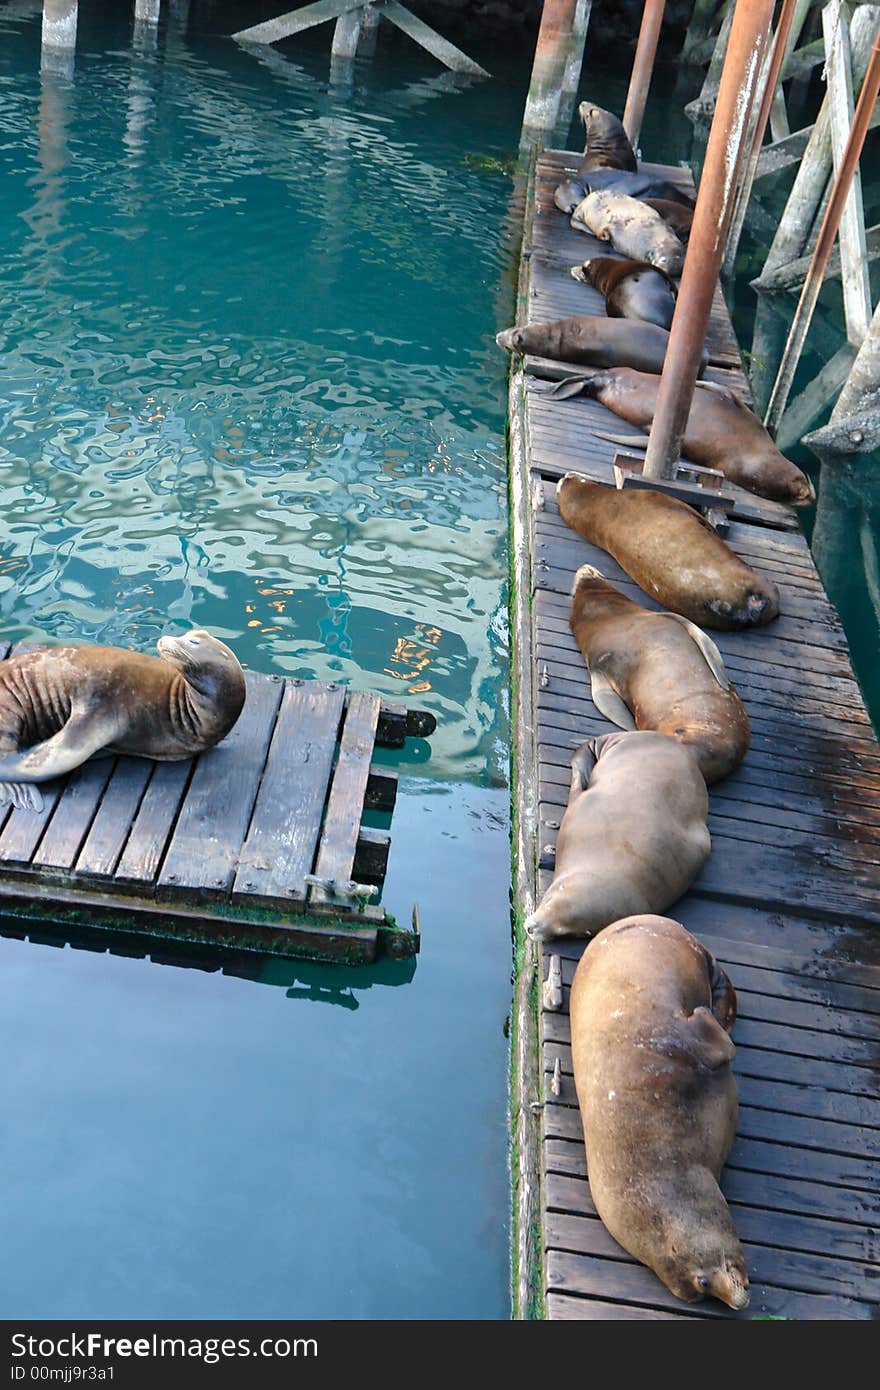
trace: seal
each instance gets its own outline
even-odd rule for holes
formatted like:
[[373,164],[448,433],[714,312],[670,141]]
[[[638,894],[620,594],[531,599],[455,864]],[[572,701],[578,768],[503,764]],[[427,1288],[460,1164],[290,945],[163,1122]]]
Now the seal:
[[584,155],[578,170],[579,176],[603,167],[634,172],[638,170],[638,162],[622,123],[614,114],[584,100],[578,107],[578,113],[585,129],[585,146]]
[[[815,500],[814,488],[806,475],[780,452],[762,424],[734,392],[713,383],[701,382],[694,393],[681,451],[691,461],[721,471],[727,478],[755,495],[796,506],[805,505]],[[560,399],[583,394],[596,399],[633,425],[648,431],[653,421],[661,377],[626,369],[610,369],[559,383],[552,393]],[[645,447],[647,441],[642,437],[602,435],[616,443]]]
[[[644,171],[633,172],[607,168],[599,168],[587,173],[572,175],[557,186],[554,196],[554,201],[559,210],[570,214],[577,203],[590,192],[602,190],[625,194],[642,200],[659,199],[677,204],[692,211],[695,205],[693,199],[674,185],[665,180],[659,179]],[[564,205],[567,197],[571,201],[569,206]],[[574,197],[579,191],[581,196]]]
[[66,774],[99,752],[134,755],[161,761],[187,758],[215,745],[231,731],[243,707],[246,693],[243,670],[231,649],[208,632],[198,629],[179,637],[165,636],[157,642],[160,658],[112,647],[91,646],[41,647],[0,662],[0,801],[36,810],[42,807],[42,796],[32,784]]
[[537,909],[524,923],[529,936],[546,942],[562,937],[588,937],[630,913],[662,911],[685,894],[710,854],[710,837],[706,824],[708,801],[706,787],[692,752],[681,744],[658,733],[612,733],[582,744],[573,755],[570,794],[558,835],[554,878]]
[[667,225],[683,244],[687,245],[691,233],[694,211],[692,207],[687,207],[680,203],[673,200],[662,198],[644,198],[645,204],[657,211]]
[[609,191],[590,192],[575,209],[571,217],[571,226],[577,230],[584,230],[611,244],[624,256],[649,263],[671,276],[681,274],[685,250],[657,212],[630,196]]
[[576,281],[593,286],[603,295],[608,317],[641,320],[669,330],[674,312],[677,292],[674,281],[662,270],[644,261],[611,257],[593,257],[572,268],[571,275]]
[[570,627],[590,671],[592,702],[607,719],[625,729],[655,730],[693,749],[707,785],[733,772],[748,751],[750,736],[749,722],[744,706],[726,676],[722,658],[713,641],[692,622],[676,613],[647,611],[624,595],[594,567],[586,564],[576,572],[573,588]]
[[632,1256],[651,1269],[676,1297],[692,1303],[711,1295],[733,1309],[744,1309],[749,1303],[749,1282],[741,1245],[719,1185],[720,1173],[734,1140],[738,1116],[737,1086],[730,1067],[736,1051],[728,1033],[736,1016],[736,995],[730,980],[711,955],[680,923],[660,916],[634,915],[610,925],[589,943],[575,972],[570,1001],[572,1062],[585,1140],[590,1189],[598,1214],[614,1239]]
[[624,571],[654,600],[695,623],[723,630],[737,630],[771,622],[779,613],[779,593],[772,581],[756,573],[728,546],[701,514],[682,501],[653,489],[620,489],[591,481],[575,473],[568,473],[557,483],[557,504],[564,521],[586,540],[611,554]]
[[664,329],[645,322],[623,319],[611,319],[594,316],[577,316],[544,324],[533,324],[510,328],[496,334],[496,343],[502,348],[515,354],[539,356],[557,361],[590,366],[594,365],[627,363],[647,371],[662,371],[669,335]]

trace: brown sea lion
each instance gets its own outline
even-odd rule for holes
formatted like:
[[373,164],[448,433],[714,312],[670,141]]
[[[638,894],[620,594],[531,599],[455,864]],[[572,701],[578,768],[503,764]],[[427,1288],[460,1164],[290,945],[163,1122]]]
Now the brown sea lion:
[[754,572],[721,538],[700,513],[683,502],[653,489],[617,489],[569,472],[558,482],[556,496],[559,510],[565,522],[588,541],[608,552],[637,584],[657,602],[696,623],[719,629],[734,630],[767,623],[779,615],[779,593],[772,581]]
[[728,681],[720,653],[712,640],[693,623],[678,614],[649,612],[624,595],[594,567],[586,564],[575,573],[570,626],[590,671],[592,701],[603,715],[623,729],[655,730],[679,741],[693,750],[707,785],[728,775],[741,761],[749,747],[750,731],[745,707]]
[[[719,470],[732,481],[756,495],[798,506],[815,500],[814,488],[805,474],[782,455],[759,420],[733,392],[716,384],[702,382],[694,393],[682,448],[684,455],[693,462]],[[661,377],[627,369],[610,369],[558,383],[552,394],[560,398],[584,394],[595,399],[632,424],[648,431],[653,421]],[[644,447],[647,441],[643,438],[611,435],[613,442]]]
[[642,200],[646,203],[657,200],[676,205],[692,212],[694,205],[693,200],[672,184],[643,171],[635,173],[607,168],[600,168],[584,174],[571,176],[557,186],[554,195],[554,201],[559,210],[569,215],[573,212],[575,206],[591,191],[602,189],[623,193]]
[[496,344],[512,353],[533,355],[575,364],[590,365],[629,363],[643,370],[662,371],[669,335],[665,330],[653,324],[635,320],[602,318],[597,316],[576,316],[546,324],[533,324],[510,328],[496,334]]
[[740,1242],[718,1182],[734,1139],[738,1116],[737,1088],[730,1065],[736,1051],[728,1034],[736,1016],[736,995],[730,980],[711,955],[680,923],[659,916],[633,916],[610,925],[589,943],[575,973],[570,1000],[572,1062],[585,1140],[590,1191],[597,1210],[609,1233],[632,1256],[651,1269],[675,1296],[692,1303],[711,1295],[735,1310],[749,1305],[749,1282]]
[[41,647],[0,662],[0,802],[40,810],[43,797],[33,785],[69,772],[99,752],[135,755],[161,761],[183,759],[216,745],[232,729],[245,703],[245,681],[241,666],[230,648],[204,630],[193,630],[180,637],[164,636],[157,642],[160,658],[108,646]]
[[577,173],[584,174],[600,168],[608,168],[636,172],[638,168],[638,162],[622,123],[614,114],[587,101],[579,103],[578,112],[585,129],[585,151]]
[[609,734],[581,745],[573,756],[569,801],[558,833],[554,879],[536,910],[524,923],[531,938],[548,941],[558,937],[589,937],[621,917],[635,912],[664,911],[687,891],[710,854],[710,838],[706,823],[708,804],[705,783],[692,753],[684,745],[657,732]]
[[684,259],[683,247],[658,214],[645,204],[630,196],[608,191],[597,191],[589,194],[575,209],[571,217],[571,225],[577,230],[585,230],[610,244],[623,255],[646,262],[672,276],[680,274]]
[[571,268],[572,277],[579,282],[593,286],[605,299],[606,313],[609,317],[634,319],[652,323],[668,331],[670,327],[675,307],[677,291],[674,281],[662,270],[644,261],[611,257],[593,257]]
[[645,204],[657,211],[667,225],[683,244],[687,245],[691,231],[694,213],[693,207],[687,207],[680,203],[673,200],[662,198],[644,198]]

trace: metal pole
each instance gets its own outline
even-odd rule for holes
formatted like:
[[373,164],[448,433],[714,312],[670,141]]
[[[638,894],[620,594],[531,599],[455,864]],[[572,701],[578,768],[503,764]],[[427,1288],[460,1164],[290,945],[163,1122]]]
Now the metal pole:
[[778,426],[786,406],[797,365],[801,355],[833,245],[862,150],[870,119],[880,88],[880,37],[874,44],[856,108],[850,133],[821,226],[811,262],[802,290],[767,411],[764,423],[771,432]]
[[760,106],[754,128],[744,176],[739,190],[724,259],[725,268],[729,274],[732,269],[747,210],[765,132],[776,93],[783,61],[788,49],[788,39],[795,11],[803,0],[783,0]]
[[577,0],[544,0],[542,16],[536,47],[534,61],[523,121],[523,135],[521,143],[527,143],[555,127],[559,111],[563,80],[576,20]]
[[774,7],[773,0],[737,0],[714,116],[708,141],[693,222],[642,475],[656,479],[673,477],[685,432],[732,211],[741,161]]
[[641,25],[623,117],[623,123],[628,139],[635,150],[637,145],[652,75],[661,26],[665,8],[665,0],[645,0]]

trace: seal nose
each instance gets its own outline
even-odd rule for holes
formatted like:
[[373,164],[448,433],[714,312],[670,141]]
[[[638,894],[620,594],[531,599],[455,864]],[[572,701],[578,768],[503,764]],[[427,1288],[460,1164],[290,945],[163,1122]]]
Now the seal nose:
[[532,914],[526,921],[524,925],[527,935],[531,940],[543,942],[545,939],[545,926],[537,914]]

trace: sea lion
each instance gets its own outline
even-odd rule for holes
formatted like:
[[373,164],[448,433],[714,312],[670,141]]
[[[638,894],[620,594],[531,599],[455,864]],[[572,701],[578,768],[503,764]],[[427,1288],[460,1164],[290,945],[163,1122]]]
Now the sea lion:
[[658,212],[670,229],[684,245],[688,243],[692,227],[694,209],[673,200],[662,198],[644,198],[645,205],[651,207]]
[[585,230],[613,245],[614,249],[631,258],[647,262],[671,276],[681,274],[685,252],[681,244],[657,212],[632,197],[609,191],[596,191],[589,194],[575,209],[571,217],[571,225],[577,230]]
[[573,364],[594,365],[627,363],[649,371],[662,371],[669,335],[665,330],[652,324],[633,320],[603,318],[596,316],[575,316],[545,324],[530,324],[511,328],[496,334],[496,343],[502,348],[513,353],[533,355]]
[[736,995],[729,978],[707,950],[675,920],[646,914],[615,922],[589,942],[575,973],[570,1000],[572,1063],[585,1140],[590,1191],[597,1210],[608,1231],[627,1252],[652,1270],[675,1296],[691,1303],[712,1295],[733,1309],[744,1309],[749,1303],[749,1282],[740,1242],[717,1182],[734,1139],[738,1116],[737,1088],[730,1065],[736,1051],[728,1034],[736,1016]]
[[768,623],[779,614],[779,593],[772,581],[754,572],[727,544],[697,511],[681,501],[654,489],[620,489],[591,481],[576,473],[568,473],[558,482],[556,494],[559,511],[566,523],[585,539],[611,554],[632,579],[657,602],[694,622],[718,629],[735,630]]
[[693,749],[707,785],[732,772],[748,751],[750,736],[749,721],[743,704],[727,678],[720,653],[712,640],[689,620],[673,612],[648,612],[623,594],[593,566],[583,565],[576,573],[572,590],[571,629],[590,671],[592,703],[608,719],[623,729],[655,730]]
[[[804,473],[782,455],[759,420],[732,390],[703,381],[694,393],[681,451],[691,461],[720,471],[734,483],[759,496],[797,506],[815,501],[814,487]],[[610,369],[558,383],[552,394],[560,398],[584,394],[595,399],[632,424],[648,431],[653,421],[661,377],[626,369]],[[604,436],[619,444],[646,447],[644,437]]]
[[594,286],[605,299],[606,313],[609,317],[634,319],[654,324],[668,331],[672,322],[677,292],[674,282],[666,272],[644,261],[611,257],[592,257],[571,268],[571,276],[578,282]]
[[[694,210],[694,200],[679,188],[665,180],[659,179],[644,171],[633,172],[608,168],[600,168],[583,174],[572,175],[557,186],[554,200],[561,211],[571,213],[575,204],[592,191],[604,190],[618,192],[641,200],[660,199],[678,204],[687,209]],[[565,192],[570,197],[579,190],[583,190],[569,207],[563,206]]]
[[527,934],[546,942],[560,937],[589,937],[621,917],[637,912],[664,911],[686,892],[709,856],[711,840],[706,824],[708,797],[695,757],[685,746],[656,732],[609,734],[582,744],[573,755],[570,794],[557,839],[555,875],[535,912],[525,922]]
[[578,113],[585,129],[585,151],[578,171],[581,175],[600,168],[608,168],[636,172],[638,168],[637,159],[622,123],[614,114],[584,100],[578,107]]
[[41,647],[0,662],[0,801],[37,810],[42,807],[42,795],[32,785],[70,772],[98,752],[135,755],[161,761],[187,758],[218,743],[232,729],[245,703],[245,679],[237,658],[227,646],[204,630],[193,630],[180,637],[164,636],[157,642],[160,658],[112,647],[91,646]]

